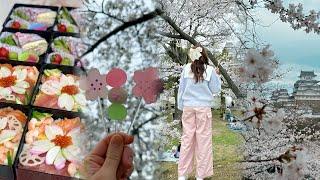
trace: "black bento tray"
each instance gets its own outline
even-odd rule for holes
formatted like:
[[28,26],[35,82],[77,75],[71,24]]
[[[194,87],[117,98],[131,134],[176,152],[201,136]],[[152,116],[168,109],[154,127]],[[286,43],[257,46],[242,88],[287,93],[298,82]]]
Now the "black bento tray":
[[16,104],[10,104],[2,102],[0,102],[0,106],[1,110],[3,108],[10,107],[16,110],[20,110],[21,111],[27,116],[27,120],[25,126],[24,124],[22,136],[19,143],[18,149],[16,153],[15,160],[14,158],[12,166],[2,165],[0,163],[0,179],[9,180],[14,180],[16,176],[15,175],[15,164],[17,163],[19,155],[22,149],[22,145],[24,141],[24,139],[25,133],[27,129],[27,125],[30,119],[29,120],[31,113],[30,108],[27,106],[20,105]]
[[[19,66],[17,65],[28,66],[35,66],[38,70],[39,73],[38,78],[35,85],[34,86],[31,92],[30,97],[30,98],[27,104],[21,104],[24,106],[30,105],[32,101],[33,97],[37,87],[37,83],[38,85],[40,80],[41,74],[42,72],[41,71],[42,67],[39,64],[29,63],[18,61],[8,61],[2,62],[2,60],[0,60],[0,64],[9,64],[13,66]],[[20,105],[13,102],[1,102],[0,100],[0,103],[3,103],[11,105]]]
[[[47,32],[37,31],[31,33],[32,34],[36,34],[45,39],[47,42],[48,43],[47,50],[45,53],[40,56],[39,57],[39,61],[37,62],[27,62],[23,61],[13,60],[8,59],[0,58],[0,62],[21,62],[23,64],[29,64],[33,65],[38,64],[43,64],[45,60],[48,50],[49,49],[52,38],[52,34]],[[8,29],[2,31],[1,34],[4,32],[16,33],[17,32],[25,33],[29,33],[31,32],[17,31],[16,31]]]
[[[68,66],[64,66],[52,64],[46,64],[42,67],[40,75],[38,79],[36,87],[31,100],[31,106],[37,108],[52,109],[54,108],[51,108],[39,106],[34,105],[35,100],[40,90],[40,87],[42,83],[42,77],[44,74],[44,70],[49,69],[59,69],[64,74],[71,74],[79,76],[84,75],[85,73],[81,68],[77,67]],[[73,112],[75,111],[70,111],[58,109],[57,110],[68,112]],[[80,112],[79,112],[77,113],[82,113]]]
[[11,10],[4,23],[3,24],[3,30],[7,31],[20,32],[30,33],[43,32],[52,32],[53,28],[55,24],[55,22],[52,26],[48,27],[46,31],[33,30],[25,29],[16,29],[8,27],[6,27],[6,25],[11,19],[11,17],[10,17],[14,9],[18,7],[23,7],[40,8],[45,8],[50,9],[58,13],[59,7],[55,6],[48,6],[40,5],[24,4],[16,3]]

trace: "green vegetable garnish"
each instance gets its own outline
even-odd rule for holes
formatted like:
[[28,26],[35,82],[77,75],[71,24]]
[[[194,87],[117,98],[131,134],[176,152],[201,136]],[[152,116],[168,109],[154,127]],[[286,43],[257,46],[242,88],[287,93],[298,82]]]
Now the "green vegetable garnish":
[[8,166],[12,166],[13,164],[12,157],[10,151],[8,151],[7,154]]
[[16,42],[14,41],[16,40],[14,40],[12,35],[10,35],[6,37],[0,39],[0,42],[6,44],[14,46],[17,46]]
[[32,113],[32,117],[38,119],[36,120],[40,120],[44,118],[51,117],[52,115],[53,114],[46,113],[42,113],[37,111],[33,111]]
[[76,25],[76,22],[75,21],[67,9],[68,8],[62,7],[62,13],[60,17],[60,18],[68,20],[70,23]]
[[69,46],[65,40],[61,39],[55,39],[53,43],[54,43],[55,47],[62,50],[66,52],[70,52]]
[[45,71],[44,69],[44,74],[47,76],[54,76],[59,77],[61,75],[61,71],[58,69],[46,69]]
[[13,13],[14,15],[20,17],[20,18],[25,20],[28,21],[31,19],[27,16],[27,14],[22,11],[18,10],[15,10]]

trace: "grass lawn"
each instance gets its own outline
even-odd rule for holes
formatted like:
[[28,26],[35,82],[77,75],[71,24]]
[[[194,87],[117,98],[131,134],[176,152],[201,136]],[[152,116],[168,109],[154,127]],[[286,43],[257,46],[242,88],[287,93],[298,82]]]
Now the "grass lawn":
[[[238,166],[237,161],[241,160],[241,152],[238,151],[239,147],[243,142],[242,137],[237,133],[232,131],[226,126],[226,122],[221,119],[218,111],[213,111],[213,141],[214,163],[214,176],[210,179],[217,180],[234,180],[241,179],[241,172]],[[178,176],[177,173],[177,163],[163,162],[160,164],[161,178],[159,179],[168,180],[176,180]],[[176,142],[178,140],[172,140]]]

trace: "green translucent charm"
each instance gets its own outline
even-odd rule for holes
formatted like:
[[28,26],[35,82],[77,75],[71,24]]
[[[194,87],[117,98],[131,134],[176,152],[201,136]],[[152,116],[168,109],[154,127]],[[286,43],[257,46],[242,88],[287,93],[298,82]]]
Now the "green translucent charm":
[[127,111],[125,107],[124,106],[124,105],[116,103],[113,103],[110,107],[109,105],[108,111],[108,115],[110,119],[115,120],[123,120],[125,119],[127,115]]

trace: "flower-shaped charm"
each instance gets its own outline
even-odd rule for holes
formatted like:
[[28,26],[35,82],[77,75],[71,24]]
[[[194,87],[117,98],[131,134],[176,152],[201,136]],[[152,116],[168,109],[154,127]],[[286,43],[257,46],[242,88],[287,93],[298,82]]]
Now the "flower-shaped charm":
[[148,69],[135,71],[133,78],[133,79],[136,84],[133,89],[133,94],[138,97],[143,97],[146,103],[148,104],[156,102],[157,98],[157,97],[163,89],[163,84],[159,77],[157,68],[151,67],[149,67]]
[[0,99],[12,100],[14,101],[16,100],[14,95],[12,94],[14,93],[18,94],[23,95],[26,93],[26,89],[30,87],[29,83],[26,80],[28,73],[26,69],[18,68],[17,68],[13,71],[8,68],[4,66],[3,65],[0,69]]
[[108,95],[106,86],[107,86],[105,79],[105,75],[101,75],[98,69],[94,68],[92,69],[90,69],[88,73],[88,76],[84,77],[81,77],[80,83],[80,87],[81,89],[86,91],[85,95],[87,100],[94,100],[98,98],[98,97],[103,98],[107,98]]
[[46,157],[45,161],[47,165],[54,165],[57,170],[62,170],[65,166],[67,161],[74,163],[78,163],[78,159],[77,157],[80,151],[79,147],[80,143],[79,136],[80,138],[80,127],[75,128],[71,130],[66,134],[61,127],[57,125],[46,125],[45,128],[45,137],[43,140],[39,140],[32,143],[30,150],[31,154],[38,155],[46,153]]

